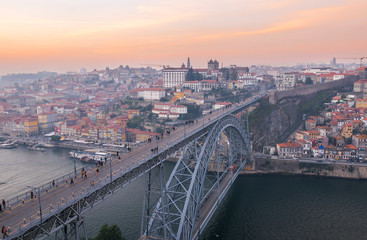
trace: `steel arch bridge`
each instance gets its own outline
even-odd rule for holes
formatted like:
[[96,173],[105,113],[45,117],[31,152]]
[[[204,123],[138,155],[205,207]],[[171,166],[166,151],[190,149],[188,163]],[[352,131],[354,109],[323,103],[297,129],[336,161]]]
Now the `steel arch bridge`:
[[181,157],[175,166],[169,178],[167,183],[164,183],[164,171],[156,171],[158,181],[155,188],[150,172],[147,180],[147,184],[142,224],[142,239],[195,239],[199,237],[201,230],[205,227],[215,210],[246,163],[251,158],[250,142],[248,128],[248,123],[241,120],[230,114],[222,118],[207,132],[199,136],[186,146]]

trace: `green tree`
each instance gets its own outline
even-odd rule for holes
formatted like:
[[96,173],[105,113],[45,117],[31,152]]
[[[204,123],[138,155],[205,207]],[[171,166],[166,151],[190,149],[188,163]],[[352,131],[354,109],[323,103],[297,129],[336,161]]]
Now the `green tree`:
[[187,106],[187,114],[181,114],[178,119],[181,120],[192,120],[201,116],[202,114],[202,112],[199,106],[195,104],[185,104],[183,105]]
[[164,131],[164,129],[160,127],[157,127],[156,132],[159,133],[163,133]]
[[192,68],[189,68],[189,69],[185,76],[185,81],[193,81],[194,79],[194,73]]
[[185,80],[188,81],[192,81],[199,80],[199,81],[203,80],[203,77],[198,71],[194,72],[192,68],[189,68],[189,69],[185,76]]
[[170,100],[168,98],[164,97],[163,96],[160,100],[160,102],[168,102]]
[[122,235],[121,231],[118,226],[114,224],[110,226],[109,226],[106,224],[104,224],[99,231],[98,235],[94,238],[90,238],[88,239],[95,240],[125,240],[125,239]]
[[234,69],[233,69],[230,74],[230,79],[233,80],[237,80],[238,74],[236,70]]
[[312,79],[309,77],[307,77],[305,83],[308,85],[312,85],[313,83]]
[[129,128],[133,128],[137,129],[140,128],[142,122],[142,118],[139,116],[135,116],[127,122],[127,127]]
[[62,136],[55,135],[53,136],[51,136],[51,141],[55,141],[56,142],[60,141],[61,137]]

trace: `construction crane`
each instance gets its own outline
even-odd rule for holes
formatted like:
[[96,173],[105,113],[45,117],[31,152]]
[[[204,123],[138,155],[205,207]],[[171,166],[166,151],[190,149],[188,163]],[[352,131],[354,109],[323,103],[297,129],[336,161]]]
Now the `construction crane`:
[[162,67],[163,69],[171,67],[169,66],[171,65],[167,65],[153,64],[139,64],[142,66],[149,66]]
[[362,67],[362,61],[363,59],[367,59],[367,57],[361,57],[359,58],[338,58],[341,59],[359,59],[360,61],[360,67]]

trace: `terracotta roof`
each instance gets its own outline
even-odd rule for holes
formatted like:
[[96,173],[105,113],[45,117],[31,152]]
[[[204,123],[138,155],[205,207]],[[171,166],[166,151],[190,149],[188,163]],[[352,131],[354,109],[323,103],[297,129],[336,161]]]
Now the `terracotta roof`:
[[129,92],[133,92],[131,93],[135,92],[150,91],[165,91],[164,89],[158,88],[136,88],[138,89],[134,89]]
[[288,142],[286,143],[282,143],[276,144],[280,147],[287,148],[297,148],[302,147],[299,143],[293,142]]
[[346,145],[347,150],[348,149],[357,150],[358,148],[351,144],[347,144],[349,145]]

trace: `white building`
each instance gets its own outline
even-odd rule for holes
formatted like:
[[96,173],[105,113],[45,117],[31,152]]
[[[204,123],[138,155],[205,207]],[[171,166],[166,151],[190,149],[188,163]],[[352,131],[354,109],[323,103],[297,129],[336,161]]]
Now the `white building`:
[[335,72],[335,70],[331,68],[327,67],[323,67],[325,68],[309,68],[303,69],[299,72],[304,73],[312,73],[317,75],[326,74],[333,72]]
[[174,118],[172,119],[179,118],[177,117],[181,114],[186,114],[187,112],[187,106],[181,105],[175,105],[167,103],[155,103],[154,106],[153,110],[152,108],[152,113],[158,114],[158,117],[161,118]]
[[181,105],[172,105],[170,109],[171,114],[172,113],[185,114],[187,113],[187,106]]
[[282,73],[275,76],[275,84],[278,91],[286,90],[289,89],[294,88],[298,79],[298,73]]
[[166,93],[164,89],[158,88],[138,88],[130,91],[131,96],[137,98],[142,98],[145,100],[160,100],[161,98],[166,96]]
[[174,87],[179,86],[184,83],[186,75],[187,71],[188,73],[188,68],[166,68],[162,70],[163,76],[163,87],[166,88],[170,88]]
[[213,107],[214,109],[218,109],[226,107],[231,105],[233,103],[229,102],[220,102],[216,103]]
[[204,80],[200,81],[185,81],[182,85],[182,87],[194,90],[195,92],[204,91],[209,91],[213,89],[211,88],[218,88],[219,85],[217,81],[215,80]]

